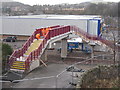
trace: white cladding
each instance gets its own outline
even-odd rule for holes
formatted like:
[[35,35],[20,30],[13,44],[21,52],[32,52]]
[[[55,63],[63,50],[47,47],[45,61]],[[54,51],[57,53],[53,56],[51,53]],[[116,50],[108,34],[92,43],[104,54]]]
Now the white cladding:
[[2,32],[2,18],[0,16],[0,35]]
[[[90,19],[92,19],[97,17],[98,19],[98,16],[88,16],[72,15],[46,15],[48,16],[42,15],[35,15],[31,16],[17,16],[3,17],[2,24],[3,28],[1,29],[3,29],[2,32],[3,30],[2,34],[6,34],[21,35],[31,35],[35,30],[35,29],[39,28],[52,26],[59,25],[74,25],[78,27],[84,31],[86,32],[88,31],[87,22]],[[93,23],[95,22],[92,23],[92,21],[90,25],[91,25],[91,26],[89,30],[90,35],[91,34],[93,34],[97,35],[97,22]],[[95,25],[92,25],[93,24]],[[91,31],[92,30],[94,31]]]
[[93,35],[97,35],[98,33],[98,20],[89,20],[88,31],[89,34]]

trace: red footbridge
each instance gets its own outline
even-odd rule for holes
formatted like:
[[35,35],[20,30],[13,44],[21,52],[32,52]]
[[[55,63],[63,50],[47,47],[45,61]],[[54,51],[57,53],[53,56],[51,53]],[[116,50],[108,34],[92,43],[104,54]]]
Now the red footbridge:
[[[51,39],[52,38],[57,37],[61,37],[66,34],[69,34],[74,33],[78,35],[83,39],[86,41],[90,41],[91,40],[97,42],[95,43],[100,43],[105,45],[106,46],[107,46],[113,50],[120,50],[120,47],[115,45],[114,44],[113,42],[106,40],[105,40],[98,36],[94,36],[87,33],[82,30],[76,26],[62,26],[59,25],[55,26],[50,26],[51,30],[48,31],[50,32],[47,32],[44,38],[40,40],[36,40],[36,39],[35,35],[42,32],[40,31],[44,28],[36,29],[34,32],[20,49],[14,51],[10,57],[9,58],[9,65],[8,63],[10,70],[26,72],[28,72],[32,70],[31,67],[33,62],[39,59],[45,50],[45,49],[49,43]],[[42,60],[40,61],[44,64],[45,64]]]

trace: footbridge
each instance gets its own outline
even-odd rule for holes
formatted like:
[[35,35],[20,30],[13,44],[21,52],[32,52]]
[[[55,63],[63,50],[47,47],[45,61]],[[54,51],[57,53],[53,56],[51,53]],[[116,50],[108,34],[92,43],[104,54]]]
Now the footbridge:
[[51,44],[56,41],[58,40],[62,40],[61,51],[61,57],[65,58],[67,55],[67,41],[66,37],[67,38],[69,34],[74,33],[78,35],[85,41],[89,43],[91,43],[91,42],[95,44],[106,46],[110,48],[112,50],[120,50],[120,47],[114,46],[114,43],[107,40],[105,40],[98,36],[88,34],[88,33],[83,31],[83,30],[76,26],[70,26],[59,25],[55,26],[50,26],[51,30],[48,31],[50,32],[47,32],[44,38],[37,40],[35,37],[36,34],[41,33],[41,30],[44,28],[36,29],[34,32],[20,49],[14,51],[10,57],[9,58],[9,63],[8,63],[10,70],[25,72],[25,73],[29,72],[35,68],[39,66],[40,62],[46,66],[47,66],[43,60],[41,60],[41,57],[47,47],[51,47]]

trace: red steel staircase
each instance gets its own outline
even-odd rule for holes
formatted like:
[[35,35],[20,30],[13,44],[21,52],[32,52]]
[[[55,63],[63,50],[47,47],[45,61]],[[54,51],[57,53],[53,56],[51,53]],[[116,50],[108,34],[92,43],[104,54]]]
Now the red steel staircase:
[[56,25],[58,26],[54,26],[50,27],[51,29],[45,36],[43,39],[37,40],[36,41],[35,35],[39,33],[41,34],[41,30],[44,28],[38,29],[36,29],[36,30],[29,38],[23,46],[23,47],[13,52],[9,59],[9,64],[10,70],[18,71],[27,72],[29,71],[30,66],[32,62],[33,61],[39,58],[40,55],[41,57],[41,53],[42,54],[46,44],[47,44],[47,42],[50,38],[63,34],[67,32],[70,32],[70,26],[62,26]]

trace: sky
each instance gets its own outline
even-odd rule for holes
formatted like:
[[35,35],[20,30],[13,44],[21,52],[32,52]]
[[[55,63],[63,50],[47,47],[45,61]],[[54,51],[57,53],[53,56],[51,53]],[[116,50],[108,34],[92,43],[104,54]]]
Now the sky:
[[[103,0],[13,0],[13,1],[17,1],[22,3],[32,5],[37,5],[35,4],[40,5],[48,4],[52,5],[65,3],[74,4],[83,2],[92,1],[103,1]],[[119,2],[120,0],[105,0],[104,1],[115,2]],[[10,1],[12,0],[3,0],[4,1]],[[0,1],[3,1],[1,0]]]

